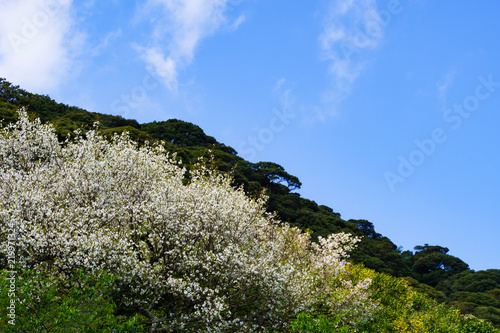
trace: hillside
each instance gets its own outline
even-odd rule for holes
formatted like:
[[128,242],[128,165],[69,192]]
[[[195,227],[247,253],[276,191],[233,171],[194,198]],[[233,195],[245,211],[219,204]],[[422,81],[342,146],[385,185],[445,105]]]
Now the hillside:
[[140,143],[163,141],[167,151],[174,153],[188,169],[195,164],[198,158],[213,155],[213,166],[224,172],[232,172],[234,179],[234,185],[243,187],[244,191],[251,196],[256,196],[264,190],[269,197],[266,208],[268,212],[276,212],[280,220],[287,222],[303,230],[311,230],[313,239],[335,233],[344,232],[363,237],[357,249],[352,251],[350,260],[354,263],[363,265],[378,272],[404,278],[418,291],[425,293],[440,302],[445,302],[459,308],[461,312],[490,320],[495,326],[500,327],[500,269],[494,269],[475,272],[461,259],[448,254],[449,249],[442,246],[425,244],[416,246],[414,251],[403,251],[390,239],[376,232],[374,224],[366,220],[345,220],[332,208],[302,197],[296,192],[302,185],[298,178],[288,173],[281,165],[271,162],[252,163],[241,158],[234,149],[219,142],[213,137],[206,134],[199,126],[178,119],[141,124],[134,120],[121,117],[90,112],[77,107],[64,105],[53,100],[48,96],[30,93],[0,78],[0,119],[3,119],[3,125],[16,121],[16,111],[24,106],[33,117],[38,117],[44,122],[53,124],[60,142],[66,138],[78,128],[91,129],[95,122],[99,122],[99,131],[109,137],[114,133],[128,132],[133,139]]

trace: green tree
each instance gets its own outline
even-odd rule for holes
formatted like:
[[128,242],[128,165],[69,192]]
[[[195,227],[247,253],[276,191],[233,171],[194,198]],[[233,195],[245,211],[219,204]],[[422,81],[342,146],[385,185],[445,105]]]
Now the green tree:
[[423,246],[416,246],[415,249],[417,251],[414,256],[414,263],[412,268],[419,278],[419,281],[432,286],[437,286],[438,283],[453,275],[463,272],[469,268],[467,264],[458,258],[447,254],[450,249],[439,246],[431,246],[426,244]]

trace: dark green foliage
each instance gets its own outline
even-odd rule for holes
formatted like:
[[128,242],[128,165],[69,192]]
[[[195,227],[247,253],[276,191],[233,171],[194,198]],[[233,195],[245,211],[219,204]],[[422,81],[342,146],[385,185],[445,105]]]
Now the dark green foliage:
[[140,127],[136,120],[127,120],[122,117],[89,112],[80,108],[56,102],[46,95],[39,95],[30,93],[10,83],[4,79],[0,77],[0,119],[4,119],[6,124],[15,121],[15,111],[22,107],[27,107],[28,111],[38,117],[44,122],[50,122],[54,124],[58,136],[62,139],[79,128],[88,129],[93,127],[95,122],[99,122],[101,129],[124,127],[139,129]]
[[16,113],[17,108],[11,104],[0,101],[0,119],[2,122],[9,123],[17,121],[15,111]]
[[149,140],[150,137],[148,133],[145,132],[135,128],[131,126],[124,126],[120,127],[116,127],[103,130],[102,131],[103,134],[108,137],[112,137],[115,133],[120,134],[124,132],[127,132],[131,139],[138,142],[143,142]]
[[478,317],[490,320],[496,327],[500,327],[500,270],[496,269],[476,272],[469,270],[454,275],[439,283],[436,289],[440,290],[446,294],[446,301],[460,309],[463,314],[471,313]]
[[390,275],[399,276],[403,276],[414,275],[409,266],[410,261],[403,256],[400,249],[388,238],[383,236],[380,236],[374,239],[369,237],[363,237],[357,248],[351,253],[352,262],[364,264],[367,267]]
[[120,116],[114,116],[105,114],[101,114],[95,113],[96,117],[96,120],[104,127],[109,128],[126,127],[124,126],[132,127],[136,129],[140,129],[141,127],[137,121],[136,120],[126,119]]
[[492,292],[499,289],[500,283],[500,269],[491,269],[489,270],[476,272],[468,270],[455,275],[444,281],[437,288],[448,293],[453,293],[458,291],[481,292],[493,291]]
[[171,119],[166,121],[148,123],[141,126],[142,130],[150,134],[152,138],[169,142],[179,147],[196,146],[210,147],[218,142],[212,137],[206,135],[200,127],[187,122],[175,119]]
[[494,290],[490,290],[485,293],[488,294],[488,295],[497,299],[500,300],[500,289],[492,289]]
[[1,78],[0,79],[0,120],[6,123],[8,123],[16,121],[16,111],[18,107],[15,103],[17,98],[13,92],[14,87],[8,82]]
[[283,167],[278,164],[271,162],[259,162],[254,165],[256,172],[264,176],[271,183],[279,183],[286,182],[286,186],[291,190],[297,189],[301,187],[301,183],[298,178],[294,176],[289,174],[285,171]]
[[432,286],[436,286],[440,282],[451,276],[462,272],[468,269],[468,265],[460,259],[456,257],[447,254],[449,250],[446,248],[439,246],[431,246],[426,244],[423,246],[416,246],[415,249],[417,251],[414,256],[413,271],[418,275],[418,279],[422,282]]
[[437,289],[426,284],[422,283],[411,277],[406,277],[403,279],[407,282],[408,286],[410,286],[416,291],[420,293],[425,294],[431,298],[441,303],[445,301],[446,299],[446,295],[441,291],[437,290]]

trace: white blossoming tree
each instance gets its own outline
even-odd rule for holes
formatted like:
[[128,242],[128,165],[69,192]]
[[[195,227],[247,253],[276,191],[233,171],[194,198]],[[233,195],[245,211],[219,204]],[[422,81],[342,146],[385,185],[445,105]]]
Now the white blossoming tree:
[[186,185],[185,170],[159,145],[139,147],[125,135],[115,136],[110,142],[93,130],[63,143],[59,143],[52,127],[30,120],[26,112],[21,109],[18,122],[0,130],[0,267],[6,267],[8,253],[7,238],[15,230],[16,246],[15,258],[22,268],[68,281],[79,270],[93,275],[103,271],[119,276],[118,297],[122,307],[141,314],[148,319],[151,331],[223,332],[227,331],[258,332],[283,330],[297,314],[325,304],[332,310],[350,306],[349,313],[359,312],[365,315],[374,307],[363,293],[370,281],[357,285],[337,283],[346,263],[344,259],[357,240],[346,234],[335,234],[316,243],[310,242],[309,235],[276,220],[274,216],[265,213],[265,196],[249,199],[241,189],[231,187],[231,178],[200,165],[193,171]]

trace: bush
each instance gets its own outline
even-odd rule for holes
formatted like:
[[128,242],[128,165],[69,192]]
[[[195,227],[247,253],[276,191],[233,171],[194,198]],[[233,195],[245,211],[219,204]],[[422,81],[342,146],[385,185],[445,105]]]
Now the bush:
[[350,281],[354,284],[368,279],[372,281],[368,289],[371,303],[378,305],[370,317],[359,317],[359,321],[353,325],[343,322],[344,313],[329,311],[323,308],[313,313],[302,313],[292,322],[290,332],[296,333],[301,332],[324,332],[395,333],[462,333],[466,332],[483,333],[489,333],[500,332],[489,323],[481,320],[473,316],[460,314],[460,310],[453,308],[448,308],[425,295],[417,292],[411,287],[405,279],[397,278],[358,266],[350,266],[345,273],[345,279]]
[[[0,326],[3,332],[42,332],[66,333],[71,332],[144,332],[143,328],[136,315],[130,318],[114,315],[115,306],[108,294],[110,286],[115,278],[105,273],[92,276],[78,273],[67,281],[67,285],[59,283],[55,277],[47,277],[30,270],[25,270],[13,275],[10,271],[4,270],[0,272]],[[15,288],[11,289],[11,277],[15,278]],[[11,306],[11,300],[14,300],[14,307]],[[7,308],[13,308],[14,312]]]

